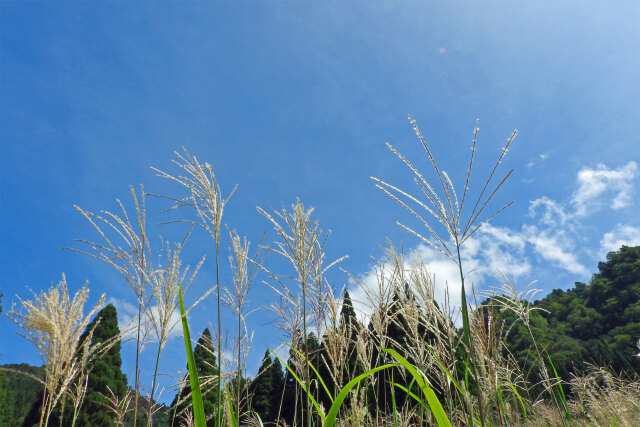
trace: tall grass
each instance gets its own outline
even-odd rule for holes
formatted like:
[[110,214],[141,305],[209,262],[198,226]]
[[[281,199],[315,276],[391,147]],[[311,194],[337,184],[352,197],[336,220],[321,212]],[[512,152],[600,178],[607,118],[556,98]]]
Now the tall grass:
[[[212,165],[208,163],[201,164],[195,156],[190,155],[185,148],[184,156],[176,152],[177,159],[172,162],[184,171],[185,175],[172,175],[155,168],[152,168],[159,176],[181,184],[187,191],[187,196],[175,198],[165,197],[176,203],[170,209],[185,207],[191,208],[196,213],[197,219],[189,222],[207,231],[213,240],[215,248],[217,317],[216,331],[217,335],[218,363],[222,363],[222,332],[221,309],[222,293],[220,285],[220,270],[219,255],[222,220],[224,208],[235,191],[235,187],[227,197],[223,198],[221,190],[214,173]],[[217,384],[218,394],[218,405],[217,421],[218,425],[222,425],[222,412],[220,408],[222,400],[222,382],[220,379]]]
[[[89,291],[86,285],[76,292],[72,299],[69,294],[66,279],[63,273],[62,278],[58,285],[35,296],[33,300],[25,300],[19,299],[21,306],[19,310],[13,308],[7,315],[23,329],[22,335],[36,347],[42,358],[45,368],[45,380],[32,376],[32,378],[44,385],[40,421],[40,425],[47,426],[52,412],[58,403],[64,408],[65,399],[70,393],[74,409],[72,425],[75,425],[77,412],[84,398],[88,376],[86,369],[89,360],[112,345],[113,341],[100,344],[91,344],[93,331],[89,331],[87,338],[81,344],[80,339],[91,319],[104,305],[105,297],[104,293],[85,317],[83,307],[88,298]],[[59,418],[62,425],[64,409]]]
[[[387,147],[414,173],[414,182],[421,191],[422,200],[397,187],[377,178],[371,178],[376,182],[376,186],[411,213],[427,229],[425,235],[399,222],[397,224],[440,252],[457,265],[460,277],[461,300],[460,305],[462,313],[463,333],[463,340],[465,347],[465,370],[471,367],[475,380],[479,379],[479,362],[475,347],[472,342],[469,305],[465,283],[465,270],[462,262],[461,251],[464,244],[477,230],[514,202],[510,202],[489,214],[485,213],[491,201],[512,173],[513,169],[507,172],[501,180],[494,184],[493,178],[517,133],[515,130],[511,135],[485,181],[477,199],[470,201],[472,208],[465,210],[467,199],[475,157],[477,137],[479,129],[478,124],[474,129],[470,155],[465,182],[460,198],[447,172],[439,168],[431,148],[422,135],[415,121],[410,115],[409,119],[428,157],[436,177],[435,183],[431,182],[406,158],[388,142]],[[485,424],[483,395],[478,393],[476,397],[480,400],[478,407],[480,423]],[[468,425],[474,424],[471,395],[467,393]],[[469,389],[468,375],[465,371],[465,387]]]
[[[294,274],[276,274],[263,267],[275,283],[267,283],[276,293],[288,308],[289,313],[276,309],[276,314],[281,315],[284,325],[289,329],[292,339],[291,346],[295,345],[298,323],[297,318],[302,320],[303,361],[308,361],[310,357],[307,339],[312,326],[320,329],[326,302],[323,287],[326,287],[324,276],[329,269],[346,258],[344,256],[326,265],[324,249],[329,233],[324,235],[317,221],[311,221],[312,208],[306,209],[298,199],[290,210],[275,211],[273,216],[258,206],[258,212],[268,220],[273,226],[278,238],[268,250],[281,256],[288,261],[293,269]],[[311,403],[313,399],[310,392],[306,392],[305,404],[303,411],[307,426],[312,424]],[[304,372],[302,383],[308,390],[311,380],[309,363],[302,363]],[[286,280],[293,277],[293,286]],[[293,317],[288,316],[291,312],[296,313]]]
[[[630,425],[640,417],[638,381],[615,376],[603,368],[594,367],[584,376],[576,376],[567,384],[574,394],[567,397],[550,358],[536,340],[529,321],[535,289],[518,290],[514,282],[501,275],[502,286],[485,295],[489,303],[479,307],[463,255],[464,248],[477,231],[513,202],[493,207],[493,201],[514,170],[499,175],[499,167],[518,132],[514,131],[478,185],[474,186],[478,125],[473,131],[470,154],[459,189],[439,165],[432,149],[411,117],[411,123],[430,166],[427,174],[388,143],[389,150],[411,171],[418,195],[375,177],[375,185],[418,221],[423,230],[398,220],[398,225],[443,255],[456,266],[461,300],[452,302],[446,287],[444,300],[437,301],[434,279],[423,259],[390,245],[377,263],[374,283],[358,283],[361,294],[359,305],[367,306],[366,326],[340,319],[341,303],[337,290],[327,281],[326,272],[347,257],[327,262],[325,251],[328,236],[312,218],[313,210],[297,200],[290,208],[272,211],[256,208],[276,233],[270,244],[259,243],[252,258],[249,241],[234,230],[229,231],[230,254],[229,287],[221,286],[220,248],[223,211],[235,189],[224,199],[211,165],[200,161],[186,151],[174,161],[181,174],[170,174],[154,168],[159,176],[181,185],[183,196],[160,196],[173,202],[169,210],[186,207],[191,210],[187,218],[171,222],[187,222],[191,229],[202,229],[214,240],[216,283],[187,309],[182,298],[203,262],[199,262],[190,277],[180,255],[185,242],[168,246],[165,261],[155,265],[148,237],[144,188],[138,193],[132,189],[133,215],[118,200],[119,213],[95,213],[76,207],[100,236],[100,242],[81,239],[84,249],[76,249],[114,267],[132,290],[137,301],[135,391],[120,397],[111,392],[103,397],[115,423],[121,426],[132,402],[136,425],[140,384],[139,358],[144,344],[154,337],[158,340],[154,371],[146,413],[148,425],[152,425],[161,356],[175,322],[174,312],[179,308],[191,389],[191,406],[180,416],[187,425],[205,426],[208,418],[216,425],[265,425],[259,414],[252,412],[243,382],[252,336],[246,320],[250,312],[248,294],[258,274],[275,295],[275,301],[268,306],[292,356],[282,363],[296,383],[292,423],[306,426],[515,425],[563,424]],[[81,310],[88,291],[84,288],[71,301],[64,280],[58,287],[22,303],[23,310],[9,313],[43,355],[47,372],[41,424],[47,425],[52,410],[69,396],[76,415],[83,403],[88,377],[85,360],[100,351],[91,347],[90,338],[80,347],[77,338],[97,309],[82,317]],[[216,291],[216,351],[219,367],[215,378],[199,378],[186,315],[199,301]],[[506,347],[506,337],[513,325],[499,323],[494,311],[510,310],[529,332],[543,382],[530,385]],[[233,312],[234,356],[222,359],[222,302]],[[215,413],[205,414],[202,395],[215,386],[218,401]],[[279,255],[290,267],[279,272],[267,265],[266,253]],[[308,343],[311,332],[322,338],[322,351],[312,351]],[[276,424],[283,425],[283,395],[272,397],[280,402]]]

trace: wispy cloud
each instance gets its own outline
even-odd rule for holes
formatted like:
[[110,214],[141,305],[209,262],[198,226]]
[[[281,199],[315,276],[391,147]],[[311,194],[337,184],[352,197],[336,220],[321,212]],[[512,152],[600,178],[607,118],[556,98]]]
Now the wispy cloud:
[[529,161],[526,166],[530,169],[538,163],[542,161],[544,161],[549,158],[550,155],[547,153],[542,153],[537,156]]
[[633,246],[640,245],[640,227],[636,227],[629,225],[617,224],[614,229],[604,234],[600,242],[600,256],[603,257],[609,252],[617,250],[622,246]]
[[[577,174],[575,183],[577,188],[566,203],[543,196],[530,201],[527,214],[520,228],[498,227],[487,223],[471,238],[465,242],[461,255],[468,285],[474,284],[477,290],[492,285],[491,281],[499,273],[513,277],[526,276],[533,271],[531,258],[537,257],[553,267],[584,278],[589,277],[590,271],[580,259],[586,255],[592,258],[593,252],[584,247],[583,235],[586,217],[598,209],[606,195],[613,194],[609,209],[618,210],[630,205],[634,179],[637,175],[638,166],[633,161],[617,169],[610,169],[601,164],[595,169],[584,167]],[[434,280],[434,296],[442,307],[446,294],[454,305],[460,299],[459,272],[455,264],[432,248],[421,243],[409,251],[405,260],[407,269],[412,258],[417,257],[426,265]],[[356,309],[365,317],[372,313],[366,295],[377,290],[381,266],[377,266],[359,276],[359,285],[352,284],[350,291]],[[602,257],[609,251],[618,249],[622,245],[640,245],[640,227],[629,225],[619,225],[602,237],[598,256]],[[545,160],[549,154],[541,154],[536,160]]]
[[528,212],[528,216],[532,218],[537,218],[538,222],[550,227],[563,226],[567,223],[569,216],[565,211],[564,207],[559,203],[545,196],[543,196],[530,202]]
[[[528,273],[531,269],[531,265],[524,253],[526,242],[522,234],[509,229],[485,225],[471,238],[467,240],[462,248],[461,256],[464,268],[466,290],[471,293],[473,287],[478,287],[490,281],[499,273],[511,276],[518,276]],[[407,272],[415,261],[424,263],[434,283],[434,298],[441,307],[445,306],[445,300],[449,300],[450,308],[456,311],[461,297],[460,274],[457,266],[440,252],[427,245],[421,243],[404,255],[404,268]],[[380,263],[359,277],[358,283],[352,280],[350,293],[355,309],[366,320],[372,311],[372,303],[367,296],[378,292],[378,280],[381,275],[390,276],[392,268],[388,263]]]
[[[111,298],[108,302],[114,305],[118,314],[118,319],[119,327],[124,333],[127,338],[131,338],[135,332],[133,326],[137,324],[138,312],[138,306],[121,299]],[[177,310],[174,310],[170,318],[170,322],[171,328],[169,334],[169,339],[174,337],[181,336],[182,330],[178,326],[181,320],[180,315]],[[148,323],[148,328],[142,328],[148,330],[148,337],[153,340],[158,340],[149,324],[149,315],[159,316],[158,311],[158,306],[151,306],[143,316],[142,321]]]
[[557,267],[561,268],[571,273],[586,276],[590,273],[587,267],[580,263],[571,238],[562,230],[542,230],[533,225],[524,225],[523,232],[526,236],[528,242],[533,246],[533,250],[544,259],[551,262]]
[[611,209],[617,210],[628,206],[631,202],[631,198],[633,187],[632,181],[637,175],[638,165],[633,161],[631,161],[624,166],[617,169],[609,169],[603,164],[599,164],[595,169],[586,167],[579,171],[577,179],[579,187],[574,193],[572,199],[572,204],[575,210],[576,216],[585,216],[598,209],[602,203],[600,199],[606,193],[613,193],[613,198],[610,205]]

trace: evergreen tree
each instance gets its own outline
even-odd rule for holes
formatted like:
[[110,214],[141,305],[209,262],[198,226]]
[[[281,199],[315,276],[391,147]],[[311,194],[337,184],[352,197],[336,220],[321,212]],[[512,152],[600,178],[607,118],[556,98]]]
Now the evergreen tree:
[[[357,319],[349,293],[345,289],[340,316],[339,324],[336,332],[344,336],[340,338],[346,341],[347,348],[346,355],[346,359],[340,367],[333,366],[334,361],[330,356],[326,341],[326,334],[323,338],[319,351],[319,366],[316,366],[326,386],[334,398],[339,391],[339,387],[344,385],[349,381],[364,371],[357,359],[356,346],[358,334],[362,333],[363,328]],[[327,409],[331,405],[331,400],[323,390],[320,390],[320,400]],[[350,407],[350,398],[348,395],[343,404],[344,409]],[[341,384],[336,384],[337,379],[341,379]]]
[[[640,247],[623,247],[619,250],[608,254],[606,262],[598,263],[599,272],[593,276],[589,284],[579,283],[567,290],[556,289],[540,300],[533,303],[533,308],[543,309],[531,311],[529,321],[532,333],[509,311],[494,310],[493,315],[502,321],[509,332],[505,340],[509,352],[515,356],[523,371],[529,373],[528,381],[533,384],[540,380],[537,359],[531,334],[539,346],[548,352],[560,376],[567,380],[572,372],[584,371],[586,362],[608,367],[617,372],[624,372],[629,375],[640,374],[640,358],[636,357],[637,351],[636,344],[640,334]],[[488,299],[482,305],[490,305]]]
[[[121,343],[119,338],[109,349],[98,357],[89,361],[86,367],[89,374],[86,393],[83,404],[80,408],[77,416],[76,425],[83,426],[112,426],[112,416],[110,411],[103,405],[107,402],[102,395],[109,395],[107,385],[118,396],[122,397],[126,393],[127,385],[126,375],[121,371],[122,360],[120,354]],[[116,308],[110,303],[99,312],[89,324],[80,339],[78,346],[82,347],[92,330],[92,345],[112,340],[119,336],[120,332],[117,320]],[[73,418],[73,406],[69,398],[61,399],[49,418],[57,423],[61,416],[61,408],[64,407],[64,414],[62,418],[62,425],[71,426]],[[41,392],[37,400],[32,404],[31,408],[23,421],[24,425],[30,426],[39,423],[43,397]]]
[[345,378],[351,379],[362,373],[363,369],[357,361],[356,346],[358,336],[362,331],[363,327],[357,319],[356,313],[349,294],[345,289],[340,318],[340,330],[348,332],[348,352],[347,363],[345,367]]
[[[107,351],[88,363],[87,367],[89,374],[85,399],[78,416],[77,425],[108,426],[112,424],[112,413],[102,404],[107,403],[103,395],[109,396],[107,386],[119,397],[123,397],[127,390],[127,378],[121,369],[122,361],[120,353],[121,347],[121,342],[118,338],[116,343]],[[108,303],[96,316],[88,326],[80,340],[80,346],[87,339],[89,331],[93,330],[92,345],[112,340],[120,334],[117,317],[117,312],[114,305]]]
[[272,384],[271,388],[272,392],[271,405],[272,403],[271,410],[273,417],[272,421],[275,422],[277,421],[281,411],[282,395],[284,388],[284,383],[285,379],[282,365],[279,359],[274,357],[274,361],[269,368],[270,373],[269,374]]
[[[238,417],[243,420],[248,412],[249,394],[248,396],[250,382],[248,378],[240,377],[236,373],[236,376],[232,377],[226,385],[224,385],[230,394],[232,403],[233,401],[234,414],[236,418],[236,424]],[[237,402],[239,390],[240,403]],[[226,399],[224,404],[226,405]]]
[[272,377],[273,371],[271,370],[272,362],[269,350],[266,350],[263,360],[256,377],[252,382],[250,387],[251,401],[251,409],[259,415],[264,423],[274,421],[277,415],[273,413],[275,398],[274,381]]
[[[197,343],[196,347],[193,353],[198,374],[202,386],[202,379],[207,377],[211,378],[217,376],[219,371],[216,361],[215,352],[211,335],[210,330],[206,327]],[[171,422],[171,426],[177,426],[181,424],[180,420],[184,410],[191,406],[191,400],[190,398],[191,390],[187,375],[185,379],[186,384],[184,388],[177,393],[171,404],[170,412]],[[217,382],[213,381],[208,383],[203,389],[202,397],[205,414],[208,420],[206,425],[211,426],[215,425],[217,409]]]
[[[282,408],[281,419],[284,419],[288,425],[305,425],[304,411],[306,399],[306,393],[294,377],[287,370],[284,383],[284,396]],[[310,333],[307,337],[307,344],[310,361],[314,366],[318,366],[320,354],[319,353],[319,343],[314,333]],[[302,379],[306,361],[301,361],[300,356],[291,349],[287,365],[296,371],[296,375]],[[317,386],[317,378],[311,369],[311,383],[307,391],[316,398],[319,394],[319,390]],[[303,344],[303,340],[299,338],[296,349],[302,353]]]

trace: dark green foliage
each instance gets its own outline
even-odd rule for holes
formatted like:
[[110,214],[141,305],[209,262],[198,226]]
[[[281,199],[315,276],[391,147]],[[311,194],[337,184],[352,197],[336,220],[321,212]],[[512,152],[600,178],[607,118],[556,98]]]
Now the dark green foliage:
[[[301,387],[292,375],[288,371],[285,373],[284,388],[284,395],[280,418],[285,420],[288,425],[304,425],[305,394]],[[319,366],[319,343],[314,333],[310,333],[307,338],[307,346],[311,363],[315,366]],[[302,380],[304,377],[304,365],[298,354],[291,349],[287,365],[296,371],[296,375]],[[316,400],[320,393],[318,386],[318,381],[316,375],[310,369],[311,381],[309,390]],[[303,341],[301,337],[297,342],[296,349],[303,354]],[[294,361],[301,361],[297,363]]]
[[[572,371],[584,371],[586,362],[608,367],[617,372],[624,372],[629,375],[640,374],[640,358],[635,356],[638,352],[636,344],[640,336],[640,247],[623,247],[619,251],[608,253],[606,262],[598,263],[599,273],[594,274],[589,284],[576,283],[574,287],[565,291],[557,289],[532,305],[543,310],[531,311],[531,331],[538,345],[549,353],[560,376],[568,379]],[[520,365],[529,376],[529,381],[534,383],[539,379],[535,351],[532,346],[532,337],[526,327],[509,311],[495,311],[494,315],[499,316],[510,330],[506,340],[508,348],[516,357]]]
[[[227,388],[230,394],[233,405],[234,415],[237,423],[238,413],[240,414],[240,419],[243,419],[248,412],[249,395],[248,395],[250,383],[250,380],[241,376],[239,379],[237,374],[226,383],[227,384],[222,386]],[[225,397],[222,398],[225,399],[224,405],[229,405]],[[239,396],[240,403],[238,406],[238,394]]]
[[[27,364],[10,364],[2,366],[3,377],[0,381],[0,426],[5,426],[22,425],[25,418],[36,401],[40,401],[43,388],[42,384],[27,376],[16,372],[24,372],[42,379],[44,379],[44,368],[31,366]],[[39,421],[40,413],[37,412],[36,425]]]
[[263,423],[275,423],[281,415],[281,405],[283,397],[283,392],[285,384],[285,377],[282,365],[279,359],[274,357],[272,361],[269,351],[267,349],[258,373],[256,377],[251,383],[249,390],[251,406],[251,410],[259,414]]
[[276,397],[276,390],[274,390],[275,383],[272,377],[273,373],[272,367],[273,363],[271,359],[270,352],[266,350],[263,360],[256,377],[252,382],[250,387],[251,401],[251,406],[252,410],[259,414],[263,422],[272,422],[276,420],[278,407],[280,402]]
[[[77,425],[111,426],[112,413],[102,404],[107,402],[102,395],[109,395],[107,386],[119,397],[123,397],[127,390],[127,377],[121,370],[122,359],[120,354],[121,344],[120,339],[106,352],[90,362],[87,367],[90,373],[88,381],[87,392],[84,403],[80,410],[77,421]],[[108,305],[100,311],[88,326],[80,340],[81,345],[87,338],[89,331],[93,330],[92,343],[96,344],[112,340],[121,333],[118,325],[116,308],[112,304]]]
[[[202,397],[205,414],[208,420],[207,425],[212,427],[215,423],[215,416],[217,412],[217,383],[210,379],[218,375],[218,369],[211,334],[208,328],[205,328],[193,352],[199,378],[202,386]],[[187,380],[185,387],[177,393],[171,404],[170,411],[171,425],[179,426],[182,412],[190,406],[190,400],[191,388]]]
[[271,388],[273,392],[272,397],[272,413],[274,417],[274,422],[278,418],[284,387],[285,376],[283,370],[282,364],[278,359],[274,357],[274,361],[269,368],[269,375],[268,375],[272,382],[272,386]]
[[[347,341],[347,352],[346,359],[342,367],[337,367],[333,366],[333,359],[330,355],[324,339],[320,346],[319,353],[319,364],[318,368],[320,375],[331,394],[334,398],[340,390],[333,377],[341,378],[342,387],[351,379],[365,371],[357,359],[356,346],[358,335],[363,332],[363,327],[357,319],[349,293],[345,290],[340,316],[339,324],[336,332],[346,335],[342,338]],[[325,392],[321,391],[320,396],[320,400],[327,409],[331,406],[331,401]],[[350,397],[346,397],[343,407],[346,408],[350,407]]]
[[356,346],[358,335],[363,332],[363,327],[357,319],[355,310],[352,303],[350,296],[347,290],[345,290],[344,295],[340,318],[340,324],[339,329],[342,331],[347,331],[349,335],[348,336],[349,348],[346,366],[343,367],[345,372],[344,378],[354,378],[365,371],[363,368],[357,361]]
[[[415,299],[415,296],[407,284],[404,289],[395,291],[389,307],[382,313],[374,314],[388,317],[386,329],[382,332],[387,339],[383,340],[377,337],[378,346],[397,351],[413,365],[417,365],[417,361],[413,359],[407,350],[412,343],[408,335],[410,329],[409,324],[402,307],[409,305],[416,305],[418,314],[418,335],[427,342],[431,339],[426,336],[426,319]],[[391,383],[398,384],[415,392],[418,388],[414,385],[411,389],[411,379],[402,367],[398,367],[386,370],[376,373],[376,386],[369,389],[369,396],[370,410],[375,414],[376,408],[386,413],[392,411],[392,396]],[[377,366],[387,363],[396,362],[385,352],[375,348],[373,355]],[[402,406],[405,401],[411,401],[407,394],[399,388],[395,388],[394,393],[397,406]],[[369,330],[376,338],[376,333],[370,323]]]

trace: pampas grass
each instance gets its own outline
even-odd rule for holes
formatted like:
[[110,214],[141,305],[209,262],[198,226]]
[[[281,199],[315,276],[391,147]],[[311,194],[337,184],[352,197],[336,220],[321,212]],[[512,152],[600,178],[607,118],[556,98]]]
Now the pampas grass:
[[[177,159],[172,162],[184,171],[185,175],[172,175],[155,168],[151,167],[161,177],[180,184],[187,190],[188,194],[183,197],[176,198],[161,196],[170,200],[175,203],[169,210],[185,207],[193,209],[197,216],[197,221],[186,221],[207,231],[213,239],[215,246],[216,278],[217,318],[216,336],[217,334],[218,361],[222,364],[222,333],[221,310],[222,292],[220,286],[219,252],[222,221],[224,208],[235,191],[235,186],[226,199],[223,197],[211,164],[207,163],[202,164],[184,148],[184,156],[175,151]],[[222,401],[222,381],[218,381],[218,410],[217,421],[220,425],[222,421],[221,405]]]
[[103,243],[82,239],[76,239],[89,249],[83,250],[73,248],[69,249],[95,258],[113,267],[123,278],[135,295],[138,303],[138,314],[136,332],[136,355],[135,368],[134,427],[137,422],[138,399],[140,392],[140,377],[139,358],[147,337],[148,329],[143,329],[143,314],[145,306],[145,290],[151,271],[151,250],[147,236],[145,197],[144,187],[140,186],[140,197],[131,186],[130,191],[132,196],[135,216],[133,223],[121,200],[116,201],[122,213],[116,214],[106,210],[96,214],[74,205],[77,211],[87,219],[103,240]]
[[86,285],[77,291],[71,300],[64,274],[58,285],[38,295],[34,294],[34,300],[23,300],[18,297],[21,306],[19,311],[14,306],[8,315],[24,332],[20,334],[37,348],[45,365],[45,381],[32,377],[44,384],[44,395],[40,423],[47,426],[51,412],[68,393],[72,393],[74,397],[75,414],[82,401],[86,387],[86,367],[89,360],[103,345],[91,345],[92,330],[83,344],[79,346],[81,336],[92,318],[104,305],[105,297],[104,293],[85,317],[83,313],[83,307],[88,298],[89,291]]
[[[326,285],[324,275],[330,268],[348,257],[344,256],[326,265],[324,249],[329,233],[324,235],[317,221],[311,222],[312,208],[306,209],[299,199],[291,206],[291,210],[274,211],[273,215],[258,207],[258,213],[265,217],[273,226],[278,238],[268,250],[281,256],[288,261],[294,271],[294,275],[277,275],[266,269],[265,270],[276,283],[267,283],[277,294],[288,308],[283,310],[278,308],[276,314],[282,315],[284,320],[301,318],[303,351],[305,361],[309,361],[308,332],[312,326],[319,327],[325,305],[323,289]],[[305,401],[304,415],[307,425],[311,425],[311,401],[308,392]],[[304,383],[309,386],[311,377],[308,363],[304,363]],[[292,339],[291,346],[295,348],[296,331],[297,325],[289,324]],[[285,280],[291,276],[296,285],[292,286]]]
[[[416,195],[400,186],[373,177],[376,186],[418,221],[420,228],[397,221],[398,225],[456,264],[461,292],[458,314],[446,288],[443,301],[436,301],[434,279],[424,260],[415,254],[406,255],[390,243],[381,259],[375,261],[375,281],[366,285],[351,277],[362,289],[358,303],[367,305],[367,328],[340,320],[340,294],[327,282],[326,272],[347,257],[327,263],[325,246],[329,237],[312,218],[313,210],[297,199],[288,209],[270,211],[257,207],[258,212],[276,232],[271,244],[259,243],[252,258],[248,239],[229,227],[229,286],[221,287],[219,254],[225,208],[235,188],[224,198],[211,164],[201,162],[186,150],[172,161],[179,171],[176,175],[153,168],[160,177],[179,184],[186,193],[178,197],[158,196],[172,202],[168,210],[187,208],[192,218],[167,221],[190,224],[185,240],[175,246],[166,242],[165,257],[155,264],[148,237],[144,187],[131,192],[133,204],[129,212],[118,199],[118,213],[103,211],[96,213],[75,207],[99,235],[98,241],[80,239],[81,248],[75,250],[106,263],[119,272],[138,300],[135,390],[118,397],[109,389],[104,399],[116,425],[123,425],[126,414],[133,411],[136,423],[140,387],[148,392],[147,421],[151,426],[157,407],[160,358],[176,323],[176,307],[204,262],[203,257],[192,270],[183,265],[182,251],[192,229],[203,229],[214,240],[217,281],[188,310],[184,310],[183,327],[188,332],[186,313],[207,296],[216,291],[217,309],[213,343],[203,346],[217,356],[217,371],[192,383],[192,396],[184,396],[177,404],[196,399],[197,392],[217,389],[218,407],[205,415],[203,406],[177,414],[185,425],[204,425],[207,415],[219,427],[247,420],[252,425],[262,425],[259,415],[243,407],[250,397],[244,377],[253,334],[248,325],[250,288],[260,271],[268,277],[263,281],[276,295],[267,306],[291,349],[288,367],[298,382],[294,392],[293,423],[311,427],[316,424],[353,426],[474,425],[606,424],[633,425],[640,415],[640,391],[638,379],[623,378],[595,365],[584,375],[575,375],[568,384],[574,394],[568,403],[545,349],[535,341],[530,318],[536,289],[518,290],[514,280],[498,275],[503,285],[480,295],[489,299],[479,307],[474,288],[469,285],[461,251],[472,236],[513,202],[492,208],[492,202],[513,171],[498,176],[498,169],[517,134],[514,130],[478,188],[474,189],[478,126],[474,127],[470,157],[464,173],[464,186],[457,189],[448,173],[441,168],[413,118],[408,117],[429,162],[431,179],[389,143],[389,149],[412,174]],[[82,311],[89,292],[85,285],[71,299],[64,275],[58,286],[21,302],[20,310],[12,309],[9,315],[23,330],[22,335],[36,346],[45,363],[44,396],[40,422],[46,426],[53,409],[70,397],[74,409],[73,424],[83,403],[89,376],[87,363],[102,353],[111,343],[92,345],[92,330],[84,342],[79,341],[91,318],[104,303],[104,294],[86,317]],[[506,347],[506,338],[514,324],[499,323],[496,311],[511,311],[529,332],[543,381],[530,385]],[[153,338],[158,341],[153,381],[149,390],[141,385],[139,359],[143,346]],[[223,354],[223,328],[221,314],[223,302],[234,316],[225,343],[231,354]],[[266,254],[275,254],[288,264],[288,272],[267,266]],[[308,341],[311,332],[323,340],[319,351],[312,354]],[[319,396],[326,392],[331,400],[329,409]],[[285,391],[276,398],[282,411]],[[188,369],[193,373],[196,369],[193,356]],[[186,348],[190,353],[189,337],[185,332]],[[278,413],[276,424],[286,425]],[[455,327],[460,313],[462,329]]]

